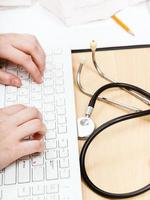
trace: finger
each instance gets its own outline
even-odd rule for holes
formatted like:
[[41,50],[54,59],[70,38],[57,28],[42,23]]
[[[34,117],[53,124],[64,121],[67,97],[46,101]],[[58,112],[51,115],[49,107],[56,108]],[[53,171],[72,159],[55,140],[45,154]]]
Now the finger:
[[18,77],[13,74],[6,72],[2,70],[0,70],[0,83],[2,84],[14,86],[19,87],[21,86],[21,81]]
[[40,45],[38,41],[34,36],[28,35],[24,35],[22,36],[23,35],[19,36],[20,38],[14,42],[13,41],[13,46],[19,50],[24,52],[30,55],[31,55],[32,58],[35,63],[39,69],[41,73],[43,73],[45,64],[45,55],[44,51]]
[[39,153],[44,151],[45,146],[44,145],[44,141],[42,140],[25,140],[27,141],[23,141],[19,144],[17,149],[18,149],[16,153],[17,153],[16,158],[17,156],[17,159],[21,157],[35,153]]
[[38,119],[42,120],[42,116],[40,112],[34,107],[28,107],[24,109],[19,112],[18,112],[11,116],[10,121],[11,119],[11,122],[17,126],[18,126],[24,123],[33,119]]
[[30,73],[32,77],[37,83],[41,83],[43,82],[41,74],[38,68],[33,61],[31,56],[26,54],[23,52],[17,49],[12,46],[9,46],[9,48],[5,49],[5,52],[1,53],[3,58],[8,60],[14,63],[22,66]]
[[0,112],[3,112],[4,114],[11,115],[16,113],[26,108],[24,105],[18,104],[16,105],[8,106],[4,108],[0,109]]
[[16,135],[19,140],[22,139],[26,138],[24,137],[32,136],[36,133],[38,133],[42,136],[46,135],[45,134],[46,129],[44,124],[43,124],[41,120],[37,119],[36,119],[29,121],[23,124],[17,128]]
[[45,51],[44,50],[40,44],[38,40],[37,39],[38,46],[42,55],[43,59],[43,67],[41,67],[42,72],[44,72],[45,67],[46,55]]

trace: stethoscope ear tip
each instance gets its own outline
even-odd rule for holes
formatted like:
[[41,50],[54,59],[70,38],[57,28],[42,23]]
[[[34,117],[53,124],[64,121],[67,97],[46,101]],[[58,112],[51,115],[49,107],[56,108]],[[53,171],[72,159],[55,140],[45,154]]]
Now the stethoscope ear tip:
[[78,138],[81,140],[86,140],[92,133],[95,129],[95,125],[92,119],[88,117],[84,116],[86,117],[82,117],[77,120],[78,134]]
[[95,51],[97,47],[97,44],[95,40],[92,40],[91,44],[90,42],[90,47],[92,51]]

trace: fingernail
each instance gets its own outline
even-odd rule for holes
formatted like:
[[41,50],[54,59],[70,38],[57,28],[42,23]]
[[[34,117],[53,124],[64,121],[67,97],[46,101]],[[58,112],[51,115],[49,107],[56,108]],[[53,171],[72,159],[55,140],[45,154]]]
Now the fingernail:
[[41,76],[39,79],[39,83],[43,83],[43,78]]
[[21,85],[20,81],[17,79],[13,79],[12,78],[11,83],[13,86],[20,87]]

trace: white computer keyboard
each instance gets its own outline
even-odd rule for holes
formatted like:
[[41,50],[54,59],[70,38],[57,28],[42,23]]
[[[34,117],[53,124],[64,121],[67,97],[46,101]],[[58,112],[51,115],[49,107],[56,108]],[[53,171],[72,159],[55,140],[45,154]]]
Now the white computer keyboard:
[[46,61],[46,67],[44,75],[44,80],[43,84],[37,84],[31,79],[29,74],[21,67],[16,66],[6,62],[6,70],[20,77],[22,81],[22,87],[18,89],[14,87],[10,86],[5,87],[1,86],[0,90],[4,95],[3,102],[1,99],[1,107],[20,103],[29,106],[34,106],[42,112],[44,122],[47,128],[47,132],[45,138],[45,151],[39,155],[39,153],[21,158],[0,172],[0,199],[5,200],[15,200],[19,199],[26,200],[81,200],[80,179],[77,141],[75,115],[74,108],[72,78],[71,69],[70,54],[66,53],[64,49],[59,48],[48,51]]

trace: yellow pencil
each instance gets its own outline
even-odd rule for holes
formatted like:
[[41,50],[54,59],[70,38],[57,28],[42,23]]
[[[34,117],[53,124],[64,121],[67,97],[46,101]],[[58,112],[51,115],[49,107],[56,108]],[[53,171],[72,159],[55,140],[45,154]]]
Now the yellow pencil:
[[134,34],[128,26],[123,22],[115,15],[111,16],[111,18],[120,26],[126,31],[133,36],[136,36]]

